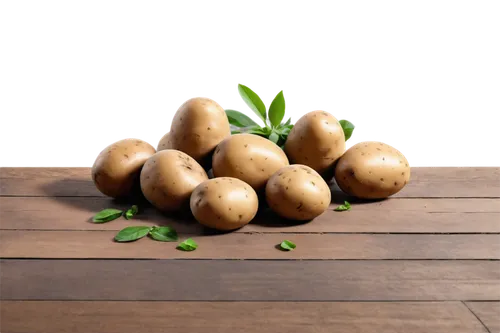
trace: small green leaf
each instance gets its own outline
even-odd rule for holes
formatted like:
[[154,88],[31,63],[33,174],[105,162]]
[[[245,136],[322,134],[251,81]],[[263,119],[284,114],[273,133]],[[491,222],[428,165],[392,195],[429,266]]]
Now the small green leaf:
[[172,228],[167,226],[162,227],[158,227],[154,226],[149,233],[149,234],[153,239],[159,241],[168,242],[177,241],[178,239],[178,235],[175,229]]
[[290,128],[286,127],[280,127],[282,128],[275,129],[275,133],[276,132],[279,134],[284,135],[288,135],[290,131]]
[[269,136],[269,140],[275,143],[276,144],[277,144],[279,140],[279,136],[274,130]]
[[293,127],[292,116],[288,115],[285,120],[282,121],[281,124],[279,124],[278,128],[281,128],[292,125]]
[[178,244],[177,249],[184,251],[194,251],[198,246],[198,245],[193,239],[189,238],[184,241]]
[[283,129],[282,134],[287,135],[290,133],[291,129],[287,127],[288,128]]
[[138,207],[137,205],[133,205],[130,209],[127,210],[124,214],[125,219],[129,220],[133,218],[138,212]]
[[345,140],[346,141],[351,137],[355,127],[352,123],[346,120],[340,120],[339,122],[344,132]]
[[283,91],[280,91],[272,102],[269,109],[269,118],[271,122],[272,125],[276,127],[279,126],[284,116],[285,112],[285,101],[283,93]]
[[111,209],[105,209],[96,214],[93,218],[93,222],[96,223],[103,223],[108,222],[114,220],[118,218],[122,215],[123,211],[121,210],[115,209],[109,208]]
[[333,210],[337,211],[346,211],[351,209],[351,206],[349,202],[346,201],[345,200],[343,205],[339,205],[338,207]]
[[258,124],[256,123],[250,118],[244,114],[238,111],[232,110],[225,110],[229,123],[232,125],[239,127],[258,126]]
[[239,84],[238,87],[239,92],[241,96],[247,105],[264,121],[267,119],[266,114],[266,109],[264,104],[258,95],[249,88],[243,85]]
[[246,132],[247,133],[261,135],[267,135],[267,129],[262,126],[252,126],[254,127],[250,127]]
[[280,245],[281,250],[290,251],[296,248],[296,244],[288,240],[284,240]]
[[272,132],[272,129],[268,127],[266,127],[262,128],[263,132],[264,130],[265,136],[269,136]]
[[242,132],[238,130],[231,130],[231,134],[233,135],[235,134],[239,134]]
[[127,227],[119,231],[117,235],[116,235],[114,239],[118,242],[129,242],[137,240],[144,237],[145,236],[149,233],[152,228],[147,226],[130,226],[132,227]]

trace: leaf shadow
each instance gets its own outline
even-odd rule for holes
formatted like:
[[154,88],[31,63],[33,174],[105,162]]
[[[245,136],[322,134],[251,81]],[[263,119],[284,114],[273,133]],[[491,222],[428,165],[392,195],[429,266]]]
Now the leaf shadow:
[[288,252],[288,250],[286,250],[281,247],[281,243],[276,244],[274,247],[276,247],[274,248],[282,252]]

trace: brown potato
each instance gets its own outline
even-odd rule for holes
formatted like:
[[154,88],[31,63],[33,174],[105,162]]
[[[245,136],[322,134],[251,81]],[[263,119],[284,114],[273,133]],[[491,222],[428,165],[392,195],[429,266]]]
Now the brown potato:
[[410,178],[410,168],[407,160],[401,152],[386,144],[379,142],[363,142],[355,145],[348,150],[340,159],[336,167],[335,174],[335,179],[340,188],[346,193],[360,198],[373,199],[385,198],[398,192],[406,185]]
[[167,132],[161,139],[158,144],[157,148],[157,152],[158,151],[169,149],[173,149],[172,148],[170,144],[169,132]]
[[290,132],[285,145],[285,151],[291,163],[303,164],[308,166],[322,174],[333,169],[334,164],[345,151],[345,139],[343,130],[337,119],[330,114],[324,111],[313,111],[305,115],[298,120]]
[[236,134],[226,139],[217,147],[213,157],[212,168],[215,177],[232,177],[240,179],[247,183],[257,191],[264,188],[267,181],[277,170],[289,164],[288,160],[285,154],[277,145],[270,141],[257,135],[249,134]]
[[329,206],[331,199],[331,193],[329,187],[322,177],[314,170],[308,166],[295,164],[285,167],[277,171],[269,180],[266,186],[266,199],[271,209],[279,215],[286,218],[296,220],[310,220],[322,214]]
[[253,219],[257,212],[258,208],[258,201],[257,194],[250,185],[236,178],[224,177],[211,179],[200,184],[193,192],[190,199],[190,207],[193,214],[197,221],[208,227],[220,230],[232,230],[237,229],[247,224]]
[[146,161],[140,176],[140,183],[143,194],[150,203],[162,211],[174,211],[179,210],[187,206],[191,193],[199,184],[208,179],[207,175],[203,168],[192,158],[183,152],[175,150],[162,150],[154,155]]
[[139,177],[142,168],[147,159],[155,153],[155,149],[148,143],[138,139],[125,139],[112,144],[107,147],[99,154],[92,167],[92,178],[97,189],[104,194],[111,197],[124,197],[134,194],[136,188],[138,191]]
[[230,136],[230,126],[227,117],[223,108],[213,100],[206,98],[193,98],[183,103],[174,116],[169,135],[169,148],[182,151],[192,157],[200,163],[204,164],[209,158],[214,149],[221,141]]

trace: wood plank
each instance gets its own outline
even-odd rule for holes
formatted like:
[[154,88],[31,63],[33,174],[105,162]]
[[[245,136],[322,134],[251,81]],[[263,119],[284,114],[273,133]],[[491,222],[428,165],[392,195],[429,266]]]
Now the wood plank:
[[373,301],[407,300],[416,301],[459,300],[500,300],[500,261],[463,261],[459,260],[443,261],[364,261],[343,261],[321,260],[317,261],[273,260],[200,260],[196,262],[189,260],[69,260],[1,259],[0,264],[0,297],[4,300],[116,300],[183,301],[354,301],[362,300]]
[[399,197],[493,197],[497,198],[500,197],[500,167],[469,167],[465,168],[449,167],[424,167],[422,168],[412,168],[410,183],[395,196]]
[[[135,242],[124,244],[113,241],[115,231],[12,231],[2,230],[0,234],[0,258],[80,258],[133,259],[137,258],[148,259],[371,259],[500,259],[500,235],[425,235],[339,234],[247,234],[239,233],[216,235],[209,235],[194,237],[200,247],[194,252],[177,251],[175,242],[171,243],[158,242],[146,238]],[[297,248],[290,252],[281,251],[276,248],[285,238],[297,244]],[[182,240],[190,235],[181,235]]]
[[471,310],[488,329],[492,333],[500,333],[500,302],[466,302],[467,307]]
[[[306,232],[341,232],[364,233],[500,233],[500,199],[472,199],[391,199],[380,202],[353,204],[352,210],[347,212],[334,212],[330,210],[309,223],[298,224],[279,218],[269,213],[260,214],[252,223],[235,232],[262,232],[266,233],[285,232],[301,233]],[[107,198],[97,198],[45,197],[33,198],[11,197],[0,197],[0,229],[75,230],[119,230],[130,225],[169,225],[184,233],[198,234],[211,233],[189,217],[172,216],[163,215],[148,205],[141,206],[144,210],[134,219],[129,221],[122,219],[104,224],[95,224],[90,222],[91,217],[102,209],[112,207],[126,209],[130,204],[117,202]],[[337,205],[331,205],[332,210]]]
[[[394,197],[496,197],[500,197],[500,168],[496,167],[466,168],[412,168],[412,177],[409,184]],[[5,196],[102,196],[94,187],[90,177],[90,168],[0,168],[0,193]]]
[[291,302],[287,303],[277,302],[113,302],[2,301],[1,306],[1,331],[5,333],[42,333],[51,332],[68,333],[161,332],[175,332],[204,333],[208,331],[223,333],[246,332],[273,333],[277,332],[302,333],[313,332],[317,333],[376,332],[449,333],[474,333],[485,332],[484,328],[461,302],[370,302],[366,303],[346,302]]
[[5,167],[0,169],[0,194],[3,196],[103,196],[95,187],[92,181],[91,176],[90,168],[19,168]]

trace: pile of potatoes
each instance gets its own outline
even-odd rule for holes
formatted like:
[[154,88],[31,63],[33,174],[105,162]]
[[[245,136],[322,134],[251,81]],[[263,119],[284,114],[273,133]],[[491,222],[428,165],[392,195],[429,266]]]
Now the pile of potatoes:
[[[206,98],[194,98],[185,102],[178,110],[173,119],[170,131],[162,137],[156,149],[146,142],[136,139],[125,139],[108,146],[99,154],[92,168],[92,178],[99,191],[110,197],[125,197],[137,194],[139,190],[149,202],[161,211],[170,212],[189,208],[197,221],[206,226],[220,230],[234,230],[246,225],[255,217],[259,207],[259,197],[264,198],[275,213],[285,218],[295,220],[310,220],[325,212],[331,201],[331,191],[324,177],[333,175],[341,190],[357,198],[374,199],[385,198],[401,190],[409,180],[410,170],[407,160],[399,151],[386,144],[378,142],[362,142],[345,151],[345,142],[343,130],[336,118],[324,111],[313,111],[299,119],[290,132],[283,149],[265,138],[251,134],[241,134],[231,135],[230,126],[224,109],[214,101]],[[211,168],[214,177],[210,180],[207,173]]]

